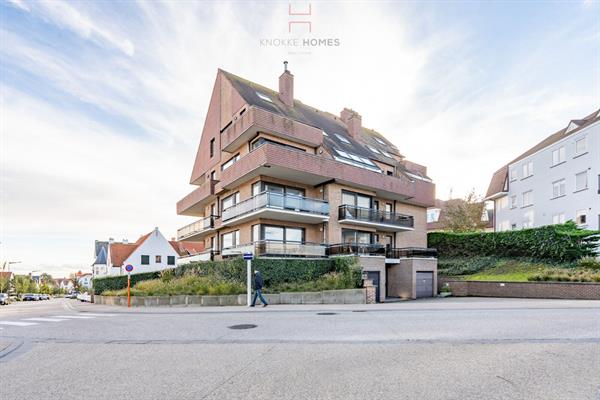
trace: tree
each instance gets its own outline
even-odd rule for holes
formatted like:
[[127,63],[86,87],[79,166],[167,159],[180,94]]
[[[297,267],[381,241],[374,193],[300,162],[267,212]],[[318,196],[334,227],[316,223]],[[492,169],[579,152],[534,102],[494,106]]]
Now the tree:
[[8,277],[9,276],[1,275],[0,276],[0,293],[6,293],[9,291],[10,281]]
[[40,283],[41,285],[52,286],[54,285],[54,281],[51,275],[47,273],[42,273],[40,277]]
[[486,221],[482,221],[482,215],[485,209],[485,205],[480,196],[476,195],[474,189],[463,199],[454,199],[446,201],[444,213],[442,219],[442,223],[446,230],[453,232],[472,232],[482,230],[486,225]]
[[17,294],[22,294],[36,291],[36,285],[34,281],[29,276],[25,275],[16,275],[14,278],[14,287]]

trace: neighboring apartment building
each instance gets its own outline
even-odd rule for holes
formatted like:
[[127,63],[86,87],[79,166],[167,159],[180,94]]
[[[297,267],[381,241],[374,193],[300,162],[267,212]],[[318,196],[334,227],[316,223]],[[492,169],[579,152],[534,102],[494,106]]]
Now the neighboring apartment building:
[[570,121],[566,127],[551,135],[494,173],[486,195],[487,199],[494,201],[495,215],[495,231],[536,227],[545,225],[562,223],[569,220],[575,221],[579,227],[596,230],[600,229],[600,109],[582,119]]
[[[445,200],[436,199],[434,206],[427,209],[427,232],[443,231],[447,230],[446,213],[447,207],[453,203],[463,203],[466,201],[462,199],[455,199]],[[490,232],[494,230],[493,221],[493,209],[486,207],[486,202],[480,202],[481,212],[481,221],[482,225],[480,229],[481,231]]]
[[175,241],[168,241],[156,227],[152,232],[142,236],[133,244],[125,240],[119,243],[112,240],[95,242],[95,258],[92,268],[94,277],[125,274],[125,266],[131,264],[134,268],[134,273],[150,272],[175,267],[180,256],[187,255],[191,252],[200,252],[204,250],[203,243],[188,242],[183,244]]
[[364,270],[377,286],[380,301],[387,296],[405,297],[430,296],[436,291],[436,262],[432,252],[426,250],[426,208],[434,203],[435,186],[427,174],[426,167],[407,161],[394,145],[378,132],[363,127],[361,115],[347,107],[337,116],[304,104],[294,98],[294,79],[287,66],[279,79],[279,93],[224,71],[218,70],[190,182],[198,187],[176,204],[178,214],[200,217],[197,221],[178,230],[178,240],[203,240],[207,251],[199,257],[204,259],[235,256],[248,251],[259,257],[299,257],[314,258],[358,254]]

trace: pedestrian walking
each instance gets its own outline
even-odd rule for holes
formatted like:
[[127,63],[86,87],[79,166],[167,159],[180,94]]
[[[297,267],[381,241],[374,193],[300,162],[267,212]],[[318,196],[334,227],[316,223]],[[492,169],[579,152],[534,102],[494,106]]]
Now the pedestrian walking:
[[254,280],[254,287],[255,291],[251,307],[254,307],[257,299],[257,296],[263,304],[263,307],[266,307],[268,304],[262,294],[262,289],[264,285],[263,277],[262,276],[260,272],[261,271],[255,270],[254,273],[255,273]]

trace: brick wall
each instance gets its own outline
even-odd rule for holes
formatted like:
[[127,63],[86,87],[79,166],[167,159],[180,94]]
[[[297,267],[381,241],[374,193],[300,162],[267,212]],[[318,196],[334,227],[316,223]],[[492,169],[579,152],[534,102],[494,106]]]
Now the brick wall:
[[459,281],[440,277],[438,280],[439,289],[444,283],[448,283],[452,290],[454,296],[508,297],[519,298],[545,298],[568,299],[587,299],[600,300],[600,284],[594,283],[554,282],[492,282],[470,281]]

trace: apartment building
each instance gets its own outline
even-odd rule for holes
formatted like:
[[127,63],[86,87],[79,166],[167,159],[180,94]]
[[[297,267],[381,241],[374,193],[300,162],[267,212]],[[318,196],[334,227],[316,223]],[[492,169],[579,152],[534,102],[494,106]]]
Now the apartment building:
[[600,229],[600,109],[583,118],[570,121],[567,126],[551,135],[494,173],[487,192],[487,199],[494,202],[495,216],[494,226],[496,231],[528,228],[561,223],[570,220],[575,221],[579,227],[595,230]]
[[426,249],[426,208],[434,203],[435,187],[424,166],[409,161],[380,133],[362,126],[362,118],[356,111],[346,108],[336,115],[316,109],[294,98],[294,77],[285,64],[285,70],[279,78],[279,90],[275,91],[219,69],[216,78],[190,182],[197,187],[177,203],[177,213],[200,218],[178,231],[178,240],[203,240],[206,248],[204,259],[232,257],[248,251],[259,257],[296,257],[317,258],[358,254],[365,273],[378,287],[378,298],[430,296],[435,292],[437,264],[433,252]]

